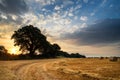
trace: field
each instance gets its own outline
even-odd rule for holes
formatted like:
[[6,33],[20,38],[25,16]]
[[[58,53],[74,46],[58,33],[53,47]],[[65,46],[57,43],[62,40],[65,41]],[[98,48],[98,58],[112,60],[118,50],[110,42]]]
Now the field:
[[24,60],[4,61],[0,61],[0,80],[120,80],[120,60],[117,62],[112,62],[107,59],[103,59],[101,60],[97,58],[95,59],[90,58],[82,59],[66,58],[62,58],[60,59],[50,59],[32,60]]

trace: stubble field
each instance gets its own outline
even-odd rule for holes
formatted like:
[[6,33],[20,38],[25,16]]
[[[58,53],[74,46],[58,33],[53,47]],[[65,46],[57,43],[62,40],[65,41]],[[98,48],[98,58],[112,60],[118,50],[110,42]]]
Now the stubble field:
[[120,60],[116,62],[112,62],[107,59],[103,59],[101,60],[97,58],[96,59],[88,58],[84,59],[66,58],[62,58],[60,59],[51,59],[33,60],[24,60],[4,61],[0,61],[0,80],[120,80]]

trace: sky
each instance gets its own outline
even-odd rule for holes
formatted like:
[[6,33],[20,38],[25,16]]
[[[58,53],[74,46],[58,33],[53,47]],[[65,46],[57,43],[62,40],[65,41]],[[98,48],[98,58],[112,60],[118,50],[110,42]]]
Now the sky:
[[8,52],[12,53],[15,52],[19,53],[18,48],[20,47],[15,47],[14,44],[13,40],[11,40],[11,35],[12,35],[14,31],[18,30],[18,29],[27,25],[32,25],[39,28],[43,34],[47,36],[48,41],[59,44],[61,46],[62,50],[71,53],[78,53],[83,54],[87,56],[120,56],[120,0],[0,0],[0,45],[4,45],[8,50]]

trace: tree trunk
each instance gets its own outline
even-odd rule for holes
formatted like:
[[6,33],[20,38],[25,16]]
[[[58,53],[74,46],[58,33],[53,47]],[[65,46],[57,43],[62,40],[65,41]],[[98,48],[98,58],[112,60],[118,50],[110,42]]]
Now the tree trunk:
[[29,54],[31,58],[34,57],[35,50],[33,49],[33,45],[31,45],[30,49],[30,53]]

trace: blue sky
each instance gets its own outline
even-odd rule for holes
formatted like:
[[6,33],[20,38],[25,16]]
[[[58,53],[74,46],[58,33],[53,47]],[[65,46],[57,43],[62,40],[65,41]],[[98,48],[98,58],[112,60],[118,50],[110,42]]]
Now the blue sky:
[[[0,44],[3,45],[9,49],[9,53],[14,46],[10,46],[13,45],[13,41],[9,40],[13,32],[14,31],[23,26],[31,24],[41,29],[42,33],[46,35],[51,43],[57,43],[63,48],[61,49],[70,53],[75,52],[76,52],[87,55],[88,56],[114,56],[112,55],[120,56],[120,49],[119,51],[120,45],[120,39],[118,34],[120,33],[120,0],[0,0],[0,40],[2,40]],[[6,45],[9,44],[11,45]]]
[[[81,16],[86,16],[88,18],[88,22],[90,21],[91,23],[91,18],[93,22],[96,20],[100,19],[113,18],[120,18],[119,13],[120,15],[120,9],[119,11],[120,7],[120,2],[119,0],[115,1],[117,0],[108,0],[110,1],[106,0],[47,0],[49,1],[45,0],[43,2],[38,0],[36,0],[37,2],[38,3],[33,2],[32,1],[30,6],[32,6],[32,8],[36,15],[39,14],[44,14],[45,16],[55,14],[53,13],[58,13],[60,16],[61,14],[61,16],[66,14],[67,15],[63,17],[68,18],[69,18],[73,20],[76,15],[78,18],[77,20],[78,22]],[[68,14],[66,13],[64,12],[68,12]],[[39,5],[42,4],[44,5]],[[41,8],[38,8],[39,7]]]

